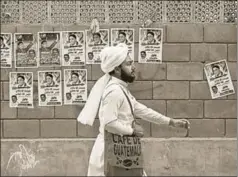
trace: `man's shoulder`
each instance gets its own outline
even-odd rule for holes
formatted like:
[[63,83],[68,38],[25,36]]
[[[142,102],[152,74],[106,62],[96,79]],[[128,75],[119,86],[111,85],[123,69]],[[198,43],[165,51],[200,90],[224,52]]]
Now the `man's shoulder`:
[[121,86],[119,84],[113,83],[109,83],[106,87],[103,94],[103,97],[106,97],[108,95],[118,95],[118,96],[122,93]]

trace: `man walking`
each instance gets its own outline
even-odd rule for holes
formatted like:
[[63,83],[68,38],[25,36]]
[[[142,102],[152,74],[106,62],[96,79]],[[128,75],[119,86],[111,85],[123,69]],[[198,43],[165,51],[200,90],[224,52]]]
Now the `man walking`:
[[[139,118],[146,120],[153,123],[170,125],[176,127],[185,128],[189,123],[186,119],[176,120],[165,116],[155,111],[136,101],[136,100],[131,94],[127,87],[128,83],[132,83],[135,79],[135,67],[133,62],[128,53],[128,47],[124,44],[120,44],[115,47],[107,47],[102,50],[99,57],[102,59],[101,68],[105,75],[98,80],[92,89],[87,102],[78,117],[78,121],[84,124],[92,125],[99,109],[99,115],[100,123],[99,134],[94,145],[91,153],[87,176],[105,176],[104,171],[104,130],[108,131],[108,132],[120,135],[133,135],[141,137],[143,136],[143,130],[137,126],[132,126],[135,118],[133,115]],[[134,114],[132,114],[131,109],[133,110]]]

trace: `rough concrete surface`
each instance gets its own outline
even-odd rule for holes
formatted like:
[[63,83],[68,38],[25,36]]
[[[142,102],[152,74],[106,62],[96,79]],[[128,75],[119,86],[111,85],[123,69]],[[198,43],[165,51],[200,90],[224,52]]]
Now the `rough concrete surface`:
[[[228,176],[235,175],[237,171],[236,138],[172,138],[166,139],[150,138],[143,139],[144,164],[147,175],[172,176],[190,176]],[[95,139],[14,139],[8,140],[6,139],[1,141],[1,175],[11,176],[15,175],[32,176],[55,176],[59,175],[64,176],[82,176],[86,175],[89,157],[93,144]]]

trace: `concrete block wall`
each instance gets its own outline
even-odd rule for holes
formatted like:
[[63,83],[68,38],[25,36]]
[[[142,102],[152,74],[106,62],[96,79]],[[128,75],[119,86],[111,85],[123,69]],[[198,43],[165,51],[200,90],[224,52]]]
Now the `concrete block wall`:
[[[138,51],[139,25],[131,25],[135,30],[135,61],[137,69],[137,81],[129,86],[133,95],[141,102],[159,112],[168,116],[175,118],[186,118],[190,120],[191,126],[190,137],[235,137],[237,133],[236,119],[237,115],[236,110],[237,95],[232,95],[214,100],[212,100],[203,68],[205,63],[216,61],[223,59],[227,59],[233,83],[236,89],[237,79],[237,43],[237,25],[233,24],[153,24],[152,27],[161,27],[164,29],[163,44],[163,64],[138,64]],[[99,122],[97,119],[92,127],[87,126],[77,123],[76,119],[83,106],[71,106],[65,105],[58,107],[39,107],[37,95],[37,70],[47,70],[49,68],[26,69],[16,69],[13,63],[13,69],[1,69],[1,138],[8,138],[95,138],[98,132]],[[14,108],[9,108],[9,71],[29,71],[34,73],[34,109]],[[14,33],[19,32],[32,32],[35,34],[40,31],[50,31],[83,30],[89,28],[89,26],[77,25],[64,26],[60,25],[1,25],[1,31]],[[145,121],[140,121],[144,125],[146,137],[180,137],[184,136],[186,132],[149,123]],[[88,65],[81,68],[86,68],[88,72],[88,91],[89,93],[93,85],[98,78],[103,75],[99,65]],[[114,24],[116,25],[101,25],[102,28],[126,27],[123,25]],[[65,69],[74,67],[56,67],[53,69]]]

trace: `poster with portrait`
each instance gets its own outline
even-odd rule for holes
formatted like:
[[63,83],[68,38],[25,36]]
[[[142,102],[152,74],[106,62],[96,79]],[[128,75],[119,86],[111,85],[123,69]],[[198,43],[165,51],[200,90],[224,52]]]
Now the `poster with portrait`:
[[139,57],[138,62],[141,63],[162,63],[162,45],[163,29],[159,28],[140,28],[139,31]]
[[33,73],[31,72],[10,72],[9,79],[10,80],[9,87],[9,97],[10,101],[9,102],[9,107],[12,108],[33,108]]
[[134,33],[134,29],[130,28],[112,28],[111,31],[111,45],[114,46],[118,45],[119,43],[123,43],[127,45],[129,50],[129,55],[134,62],[134,44],[135,40]]
[[39,106],[61,106],[62,104],[62,94],[61,75],[61,71],[59,70],[51,70],[47,71],[38,71],[38,94]]
[[11,68],[12,66],[12,34],[10,33],[1,33],[0,36],[0,45],[1,61],[1,68]]
[[86,103],[87,97],[87,70],[85,69],[65,69],[64,72],[64,104],[71,105],[81,104]]
[[85,38],[84,31],[65,31],[63,32],[62,33],[62,39],[63,45],[62,43],[63,48],[62,59],[62,65],[65,66],[80,66],[85,65]]
[[61,32],[38,32],[38,41],[39,65],[41,67],[61,66]]
[[103,49],[107,46],[109,46],[109,30],[107,29],[100,29],[99,32],[92,33],[90,30],[86,30],[86,63],[89,64],[100,64],[101,62],[101,60],[99,55],[102,49]]
[[18,68],[37,68],[37,42],[33,34],[31,33],[15,33],[14,36],[14,49],[15,67]]
[[218,61],[206,64],[204,68],[208,83],[212,98],[213,99],[225,96],[230,95],[235,93],[234,87],[232,82],[228,66],[226,60],[222,60]]

